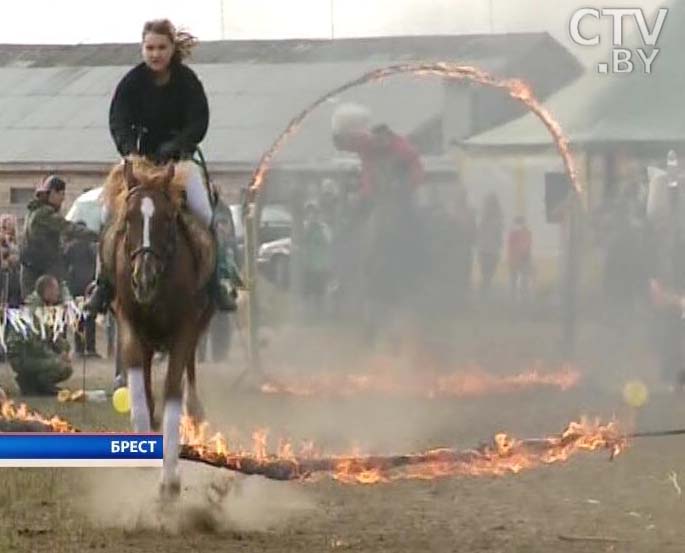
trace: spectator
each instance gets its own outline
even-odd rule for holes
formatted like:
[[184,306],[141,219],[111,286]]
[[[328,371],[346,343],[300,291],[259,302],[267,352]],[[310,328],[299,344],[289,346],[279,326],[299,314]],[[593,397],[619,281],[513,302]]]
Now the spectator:
[[303,234],[302,238],[303,242],[303,291],[305,298],[311,300],[311,306],[315,312],[321,312],[330,276],[330,248],[331,242],[330,231],[322,221],[318,206],[311,201],[305,206]]
[[532,260],[531,256],[532,244],[532,235],[526,223],[525,218],[521,216],[517,216],[514,221],[514,225],[509,233],[507,243],[507,253],[509,268],[511,297],[514,302],[519,301],[523,303],[527,302],[529,295],[530,278],[532,271]]
[[65,297],[68,293],[66,286],[66,272],[61,242],[63,238],[80,237],[94,241],[98,239],[97,233],[68,221],[59,213],[65,198],[66,182],[58,176],[50,175],[39,184],[35,192],[35,198],[29,203],[20,250],[22,292],[25,297],[34,289],[37,277],[46,274],[52,274],[63,285],[62,296]]
[[[10,327],[7,340],[8,352],[7,356],[11,367],[15,373],[18,386],[23,395],[54,395],[60,390],[56,385],[70,377],[73,371],[69,354],[69,343],[63,335],[53,336],[54,326],[45,329],[46,337],[30,332],[25,336]],[[57,305],[60,301],[60,284],[53,275],[43,275],[37,279],[35,289],[25,300],[34,316],[40,308]]]
[[484,298],[489,295],[493,278],[496,272],[499,262],[501,253],[503,234],[503,216],[501,206],[498,198],[495,193],[490,193],[485,199],[480,224],[478,228],[478,253],[481,277],[481,292]]
[[655,309],[653,336],[657,350],[663,380],[678,389],[685,389],[685,355],[683,351],[683,317],[685,310],[685,238],[681,229],[685,228],[685,176],[680,168],[676,152],[669,151],[667,157],[666,172],[653,178],[649,185],[650,193],[647,211],[649,219],[649,232],[646,250],[648,259],[648,273],[652,303]]
[[19,249],[17,240],[16,229],[16,216],[9,214],[4,214],[0,216],[0,269],[2,273],[2,303],[11,307],[18,307],[22,301],[20,274]]
[[466,189],[460,184],[456,191],[455,200],[449,204],[450,211],[455,219],[459,240],[455,240],[454,245],[456,249],[455,257],[458,261],[458,277],[455,285],[458,301],[462,305],[468,302],[472,287],[472,281],[474,250],[474,245],[476,241],[477,230],[476,217],[474,211],[470,205]]

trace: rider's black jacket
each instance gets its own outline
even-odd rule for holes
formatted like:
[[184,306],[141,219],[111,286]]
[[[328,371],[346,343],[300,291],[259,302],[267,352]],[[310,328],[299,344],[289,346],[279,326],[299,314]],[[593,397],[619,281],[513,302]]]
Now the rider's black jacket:
[[181,63],[172,63],[170,80],[165,85],[157,85],[154,81],[152,72],[143,62],[129,71],[119,83],[112,99],[109,116],[110,131],[119,152],[123,157],[134,152],[161,162],[190,156],[206,134],[209,120],[208,102],[202,84],[192,69]]

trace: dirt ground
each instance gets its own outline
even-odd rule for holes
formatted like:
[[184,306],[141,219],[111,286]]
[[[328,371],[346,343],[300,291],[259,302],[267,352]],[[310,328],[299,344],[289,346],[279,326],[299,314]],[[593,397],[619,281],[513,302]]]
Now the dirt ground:
[[[463,477],[426,481],[403,481],[372,486],[344,485],[328,479],[312,482],[273,482],[257,477],[242,477],[218,470],[182,462],[184,489],[180,504],[164,509],[156,501],[157,470],[124,469],[4,469],[0,497],[0,551],[102,552],[261,551],[312,553],[329,551],[446,552],[681,552],[685,546],[685,501],[669,475],[676,473],[685,488],[685,442],[681,437],[638,441],[612,462],[605,451],[579,455],[562,465],[549,466],[507,477]],[[323,448],[340,451],[355,446],[368,453],[408,452],[436,446],[475,446],[502,430],[520,437],[536,437],[557,432],[581,415],[615,416],[642,429],[681,427],[685,421],[685,401],[661,384],[640,329],[613,331],[595,323],[583,325],[577,363],[585,376],[580,386],[570,391],[534,390],[514,394],[462,399],[413,399],[366,397],[335,399],[268,396],[232,390],[231,384],[244,365],[240,342],[236,342],[230,363],[201,365],[201,391],[213,427],[248,437],[251,430],[268,426],[272,435],[314,439]],[[450,371],[462,363],[477,362],[490,372],[509,375],[536,361],[553,370],[561,360],[556,356],[558,327],[545,321],[485,321],[444,328],[428,354],[407,341],[394,352],[399,365],[449,364]],[[270,336],[264,362],[269,371],[365,371],[372,358],[359,354],[354,342],[335,331],[279,331]],[[59,405],[51,399],[26,398],[32,407],[64,416],[79,427],[91,429],[127,429],[128,418],[115,414],[109,404]],[[641,377],[650,388],[650,400],[638,413],[623,405],[620,391],[626,379]],[[87,362],[88,388],[111,388],[111,363]],[[0,381],[12,391],[10,369],[2,366]],[[69,386],[80,387],[80,363]],[[606,539],[568,541],[585,537]]]

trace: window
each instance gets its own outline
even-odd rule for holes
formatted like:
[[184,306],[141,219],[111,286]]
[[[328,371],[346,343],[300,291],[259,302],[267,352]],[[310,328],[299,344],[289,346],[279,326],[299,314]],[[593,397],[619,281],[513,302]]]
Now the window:
[[34,188],[28,188],[10,187],[10,204],[24,204],[29,202],[33,198],[34,192]]

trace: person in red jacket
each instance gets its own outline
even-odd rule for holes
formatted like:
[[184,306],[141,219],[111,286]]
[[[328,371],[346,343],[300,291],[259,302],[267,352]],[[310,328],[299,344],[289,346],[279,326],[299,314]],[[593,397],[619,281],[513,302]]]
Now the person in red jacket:
[[367,130],[346,134],[334,134],[334,144],[339,149],[358,153],[361,163],[360,194],[363,199],[372,200],[381,196],[385,197],[397,193],[410,197],[414,189],[423,182],[424,174],[423,167],[418,153],[414,146],[404,137],[394,132],[384,123]]
[[370,336],[396,318],[396,312],[407,309],[417,287],[422,267],[418,257],[421,252],[420,222],[414,201],[416,188],[423,182],[424,172],[419,153],[406,137],[401,136],[384,123],[370,128],[370,113],[361,106],[346,104],[337,109],[332,119],[333,143],[337,149],[357,153],[361,162],[361,172],[359,186],[359,199],[362,217],[361,245],[365,302],[371,327],[368,334]]
[[514,301],[520,301],[524,302],[528,299],[530,279],[532,268],[532,260],[531,256],[532,242],[532,236],[531,232],[526,224],[525,218],[521,216],[517,216],[514,221],[514,225],[508,234],[507,245],[507,254],[509,267],[511,291],[511,296]]

